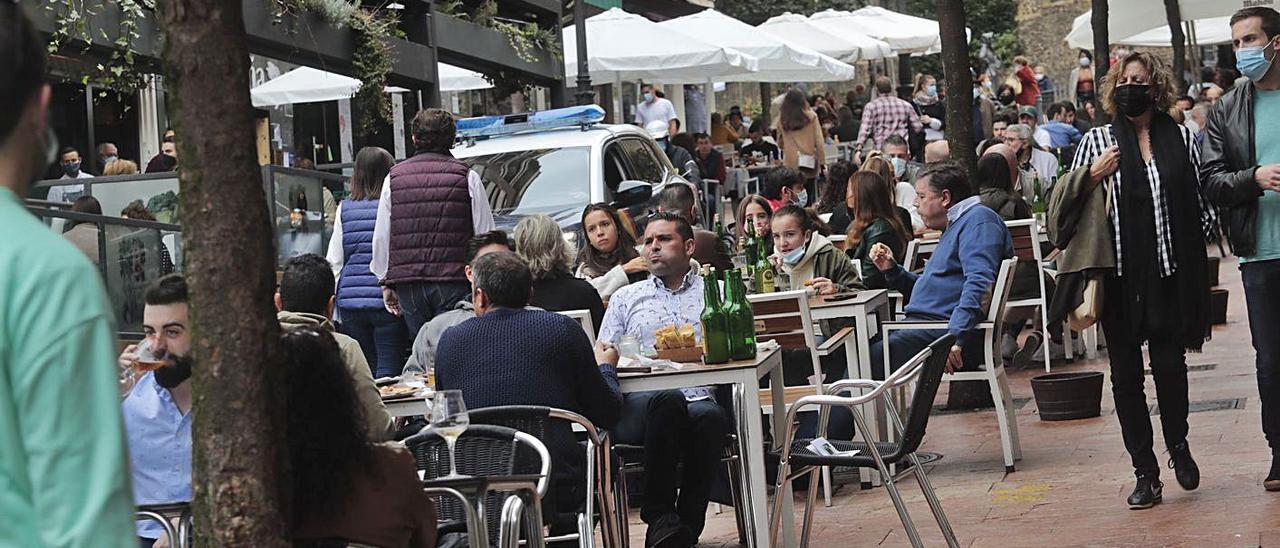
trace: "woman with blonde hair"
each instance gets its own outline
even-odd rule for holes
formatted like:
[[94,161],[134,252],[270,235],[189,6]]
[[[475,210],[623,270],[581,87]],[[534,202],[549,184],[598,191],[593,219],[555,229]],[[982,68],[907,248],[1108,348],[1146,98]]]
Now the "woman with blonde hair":
[[1102,279],[1103,306],[1100,320],[1108,343],[1113,395],[1124,441],[1137,477],[1137,486],[1127,500],[1130,509],[1148,508],[1162,501],[1159,463],[1153,448],[1152,424],[1144,391],[1143,343],[1148,347],[1164,439],[1178,483],[1188,491],[1199,485],[1199,471],[1187,445],[1188,384],[1185,351],[1199,351],[1209,333],[1209,295],[1205,242],[1216,235],[1216,217],[1200,187],[1198,146],[1191,131],[1169,117],[1174,104],[1174,77],[1161,59],[1144,51],[1126,54],[1104,80],[1098,94],[1113,123],[1091,129],[1079,144],[1070,172],[1055,185],[1050,205],[1049,236],[1063,248],[1056,305],[1080,293],[1085,275]]
[[119,159],[119,158],[110,162],[104,167],[103,176],[128,175],[139,173],[138,165],[134,162],[126,159]]
[[533,279],[533,294],[529,304],[550,311],[589,310],[591,315],[594,328],[598,330],[603,319],[604,307],[599,292],[588,281],[575,277],[572,270],[573,254],[559,225],[548,216],[540,214],[526,217],[519,222],[514,231],[515,251],[528,263]]

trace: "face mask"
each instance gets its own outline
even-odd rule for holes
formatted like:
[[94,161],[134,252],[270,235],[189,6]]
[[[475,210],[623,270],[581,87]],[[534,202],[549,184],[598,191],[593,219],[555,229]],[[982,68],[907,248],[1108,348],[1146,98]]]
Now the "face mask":
[[1039,81],[1043,80],[1044,76],[1044,74],[1042,73],[1038,73],[1035,75],[1035,79],[1038,81]]
[[155,370],[154,375],[157,384],[166,389],[171,389],[190,378],[192,371],[192,366],[193,360],[188,356],[173,356],[173,363]]
[[1256,47],[1242,48],[1236,51],[1237,63],[1237,69],[1246,77],[1255,82],[1260,81],[1268,72],[1275,58],[1274,53],[1271,60],[1267,60],[1265,54],[1266,46],[1254,46]]
[[787,253],[783,256],[783,260],[786,264],[793,265],[798,264],[805,254],[807,246],[807,241],[805,245],[797,248]]
[[982,82],[982,86],[988,90],[990,90],[993,88],[993,84],[994,83],[989,80],[987,81]]
[[69,177],[77,177],[80,172],[80,162],[72,162],[68,163],[64,163],[63,166],[65,174]]
[[644,93],[643,96],[645,102],[649,102],[653,101],[654,96],[651,92],[649,93]]
[[103,158],[103,166],[104,166],[118,159],[118,156],[107,156]]
[[893,157],[889,159],[893,168],[895,176],[900,178],[904,174],[906,166],[906,161],[901,158]]
[[1012,104],[1014,100],[1014,96],[1011,94],[1000,95],[1000,101],[1005,104]]
[[804,206],[807,202],[808,195],[807,194],[807,190],[802,190],[795,194],[795,199],[793,203],[800,206]]
[[930,85],[926,88],[927,90],[927,94],[932,97],[937,96],[937,86],[935,85]]
[[1119,86],[1115,88],[1115,102],[1126,116],[1130,118],[1135,118],[1142,115],[1150,109],[1151,103],[1151,98],[1149,92],[1150,86],[1145,84],[1133,84],[1129,85]]
[[1089,58],[1083,57],[1079,59],[1079,65],[1083,67],[1086,67],[1091,65],[1091,61]]

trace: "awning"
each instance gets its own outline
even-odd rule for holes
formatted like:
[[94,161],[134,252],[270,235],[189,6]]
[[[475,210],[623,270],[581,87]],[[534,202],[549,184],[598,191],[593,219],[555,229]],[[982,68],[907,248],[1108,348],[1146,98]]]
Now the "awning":
[[[252,105],[256,107],[269,107],[290,104],[297,104],[350,99],[361,86],[361,82],[355,78],[327,72],[310,67],[302,66],[256,87],[251,90]],[[385,91],[389,93],[400,93],[410,91],[401,87],[388,86]]]
[[485,89],[493,88],[493,84],[484,78],[483,74],[444,63],[438,63],[438,79],[440,91],[445,92],[452,92]]
[[[1189,31],[1193,26],[1197,45],[1205,46],[1227,44],[1231,42],[1229,16],[1221,16],[1185,21],[1184,33],[1190,38]],[[1127,36],[1120,35],[1115,29],[1125,25],[1109,24],[1109,42],[1114,45],[1153,47],[1171,47],[1172,33],[1167,25],[1156,27]],[[1090,10],[1074,19],[1072,31],[1064,38],[1070,47],[1093,51],[1093,31],[1091,23],[1092,11]],[[1159,12],[1163,14],[1163,5]]]
[[[732,49],[710,44],[617,8],[586,19],[588,66],[592,80],[598,82],[607,82],[619,80],[650,80],[673,84],[684,83],[703,83],[712,78],[719,80],[757,70],[758,59]],[[574,26],[564,27],[563,44],[566,82],[577,75],[576,30]]]
[[789,44],[802,46],[814,50],[845,62],[878,59],[895,55],[888,44],[862,33],[854,32],[849,33],[833,32],[818,26],[803,15],[786,13],[769,19],[757,27],[759,29]]
[[798,44],[789,44],[741,21],[714,10],[710,9],[698,13],[665,21],[658,24],[715,45],[733,49],[757,58],[759,71],[720,78],[726,81],[777,82],[798,82],[841,81],[853,79],[856,71],[854,67],[829,56]]
[[941,42],[939,25],[936,21],[895,12],[881,7],[869,6],[851,12],[831,9],[813,14],[809,20],[823,30],[839,35],[843,33],[860,33],[885,42],[898,54],[929,54],[941,52]]

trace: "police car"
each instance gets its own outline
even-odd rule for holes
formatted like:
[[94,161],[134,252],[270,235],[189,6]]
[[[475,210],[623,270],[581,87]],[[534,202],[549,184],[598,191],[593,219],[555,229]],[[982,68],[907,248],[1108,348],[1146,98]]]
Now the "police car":
[[656,196],[667,183],[685,180],[644,129],[632,126],[600,124],[605,112],[596,104],[529,113],[461,119],[457,122],[459,142],[452,151],[455,157],[467,163],[482,177],[498,228],[510,231],[526,215],[545,214],[555,219],[566,232],[567,239],[580,228],[582,211],[589,203],[610,203],[620,211],[626,210],[641,229],[649,211],[656,209]]

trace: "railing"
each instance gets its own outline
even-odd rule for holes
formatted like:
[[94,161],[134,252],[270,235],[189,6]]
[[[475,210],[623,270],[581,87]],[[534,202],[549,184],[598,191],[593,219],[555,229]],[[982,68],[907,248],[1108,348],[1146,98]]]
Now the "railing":
[[123,209],[134,201],[140,201],[161,223],[180,224],[177,214],[179,183],[177,172],[161,172],[155,173],[96,177],[80,179],[55,179],[39,181],[33,185],[29,198],[40,199],[47,198],[49,187],[84,184],[84,189],[82,193],[64,195],[62,202],[72,203],[81,195],[93,196],[101,204],[103,213],[110,216],[118,216]]

